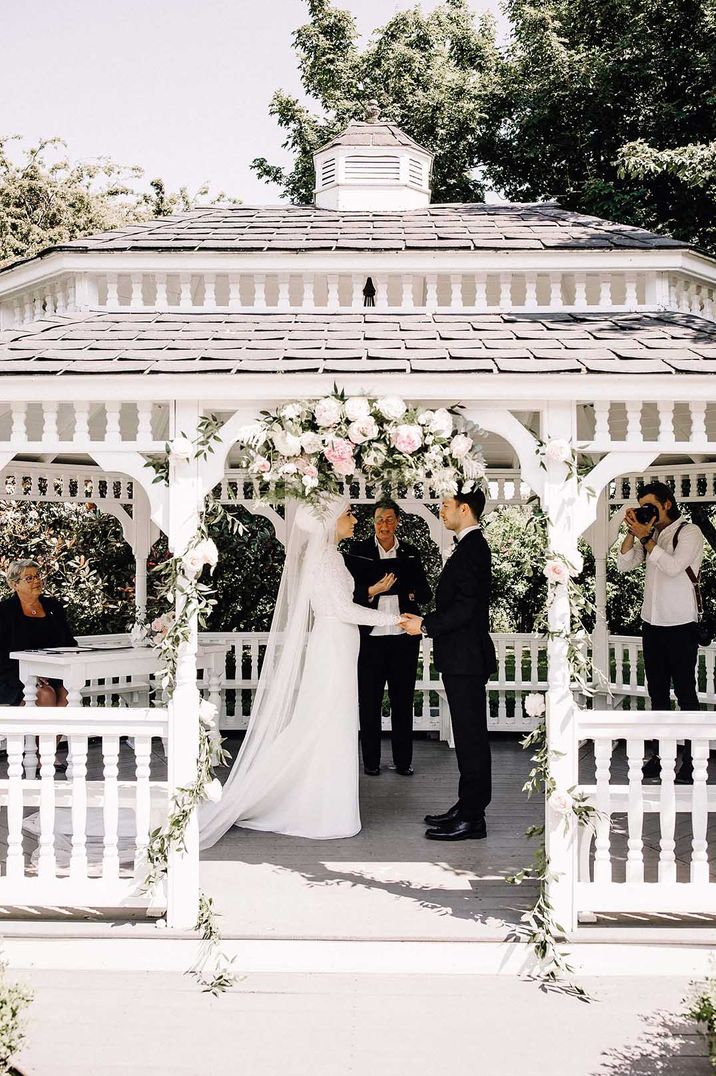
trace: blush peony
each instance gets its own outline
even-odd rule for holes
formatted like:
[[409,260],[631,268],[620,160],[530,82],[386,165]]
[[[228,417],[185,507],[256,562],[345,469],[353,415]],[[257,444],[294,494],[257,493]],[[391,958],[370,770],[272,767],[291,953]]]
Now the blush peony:
[[361,444],[366,441],[375,439],[378,435],[379,431],[377,422],[370,416],[354,420],[349,427],[348,432],[349,439],[355,444]]
[[345,476],[352,474],[355,470],[356,465],[353,456],[353,446],[350,441],[343,438],[335,438],[329,447],[325,450],[324,454],[336,473]]
[[285,430],[277,430],[272,435],[272,440],[275,447],[278,452],[285,456],[294,456],[299,455],[302,449],[301,442],[299,437]]
[[463,459],[472,450],[473,446],[472,438],[465,434],[458,434],[450,441],[450,451],[453,457],[457,459]]
[[435,411],[428,425],[430,432],[438,436],[447,438],[452,434],[453,428],[453,419],[449,412],[444,408],[440,408]]
[[348,420],[352,422],[368,418],[370,415],[370,401],[365,397],[351,397],[346,400],[345,405],[345,413]]
[[378,410],[385,418],[396,421],[402,418],[406,411],[407,407],[404,401],[397,397],[383,397],[377,401],[376,406]]
[[314,409],[315,420],[318,426],[326,428],[335,426],[339,422],[342,412],[342,406],[339,400],[332,397],[325,397],[317,402]]
[[392,432],[391,439],[394,446],[400,451],[408,455],[412,454],[420,448],[423,439],[421,428],[417,425],[405,424],[399,426]]

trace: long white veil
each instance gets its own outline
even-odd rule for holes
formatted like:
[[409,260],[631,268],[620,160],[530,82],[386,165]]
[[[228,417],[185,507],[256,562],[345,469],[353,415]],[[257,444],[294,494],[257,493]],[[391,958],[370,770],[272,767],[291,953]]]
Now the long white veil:
[[[227,832],[254,798],[252,787],[252,768],[258,756],[275,741],[291,720],[302,679],[308,634],[311,626],[310,594],[325,548],[334,541],[336,521],[349,503],[348,498],[336,497],[326,502],[321,513],[300,503],[296,508],[293,525],[290,529],[287,550],[267,646],[245,738],[218,803],[202,803],[199,808],[200,848],[209,848]],[[293,508],[287,504],[287,514]]]

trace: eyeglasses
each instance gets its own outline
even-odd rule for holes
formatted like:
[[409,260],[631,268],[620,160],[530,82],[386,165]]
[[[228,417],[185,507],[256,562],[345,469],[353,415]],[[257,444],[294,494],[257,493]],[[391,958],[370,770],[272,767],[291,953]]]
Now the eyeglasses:
[[30,583],[36,581],[42,581],[42,575],[39,573],[32,575],[25,575],[20,577],[20,581],[27,583]]

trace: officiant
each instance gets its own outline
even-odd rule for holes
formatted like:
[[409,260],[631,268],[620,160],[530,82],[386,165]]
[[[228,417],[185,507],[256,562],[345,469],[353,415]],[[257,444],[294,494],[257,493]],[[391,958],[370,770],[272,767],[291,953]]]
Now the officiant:
[[[400,627],[360,627],[361,641],[358,664],[359,710],[362,755],[365,774],[375,776],[380,774],[382,710],[384,692],[387,685],[391,708],[391,737],[393,768],[399,775],[412,776],[412,749],[414,694],[421,639],[405,634]],[[376,504],[373,517],[374,534],[370,538],[352,543],[345,560],[355,580],[354,600],[360,604],[386,612],[420,614],[420,607],[430,603],[432,595],[418,549],[397,536],[402,511],[394,500],[386,499]]]

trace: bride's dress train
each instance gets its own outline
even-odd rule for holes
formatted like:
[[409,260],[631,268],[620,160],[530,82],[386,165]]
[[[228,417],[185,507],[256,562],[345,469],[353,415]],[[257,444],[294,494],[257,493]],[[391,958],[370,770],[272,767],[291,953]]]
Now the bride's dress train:
[[354,581],[334,543],[327,543],[312,563],[309,595],[314,621],[307,639],[302,671],[276,737],[266,739],[258,751],[251,751],[251,730],[257,714],[252,714],[247,740],[235,763],[218,805],[201,805],[199,817],[202,847],[209,847],[233,824],[248,828],[317,839],[350,837],[360,831],[359,788],[357,659],[360,639],[357,625],[387,626],[396,624],[397,617],[357,605],[352,600]]

